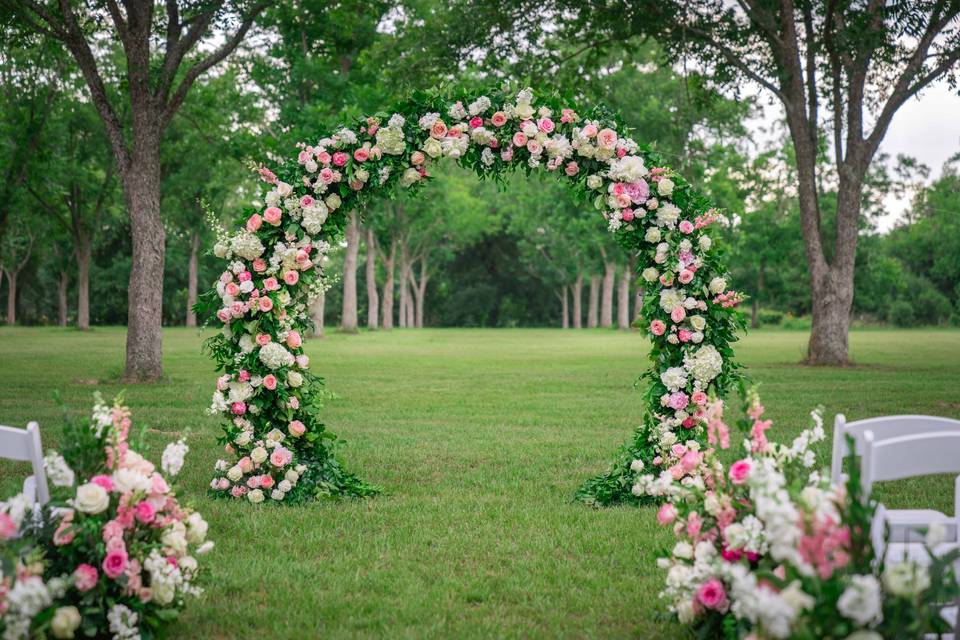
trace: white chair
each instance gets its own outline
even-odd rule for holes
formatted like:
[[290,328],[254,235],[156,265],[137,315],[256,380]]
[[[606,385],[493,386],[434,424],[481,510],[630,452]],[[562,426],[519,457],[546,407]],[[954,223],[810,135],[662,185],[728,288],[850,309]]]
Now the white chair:
[[[861,460],[861,485],[865,496],[870,494],[874,482],[945,473],[960,473],[960,431],[944,431],[877,440],[873,431],[867,430],[862,433],[863,448]],[[927,528],[932,524],[939,523],[945,528],[945,543],[957,543],[958,519],[960,512],[960,475],[955,482],[955,507],[953,517],[934,510],[885,510],[885,520],[890,529],[888,543],[903,543],[914,544],[922,542]]]
[[[835,419],[831,468],[831,477],[836,485],[845,482],[846,478],[842,471],[843,460],[850,452],[845,435],[852,435],[855,442],[855,455],[863,457],[864,452],[864,432],[872,431],[874,443],[879,443],[892,439],[930,433],[960,433],[960,421],[939,417],[915,415],[888,416],[868,419],[847,423],[843,414],[838,414]],[[885,512],[890,528],[890,543],[921,542],[924,535],[916,530],[927,527],[935,521],[945,525],[947,542],[956,542],[958,534],[957,517],[951,518],[935,510],[923,509],[890,509]],[[910,475],[926,475],[930,471]]]
[[27,426],[26,430],[0,425],[0,458],[18,461],[31,462],[33,474],[24,481],[23,490],[26,497],[31,500],[36,507],[41,507],[49,502],[50,496],[44,466],[39,426],[36,422],[30,422]]

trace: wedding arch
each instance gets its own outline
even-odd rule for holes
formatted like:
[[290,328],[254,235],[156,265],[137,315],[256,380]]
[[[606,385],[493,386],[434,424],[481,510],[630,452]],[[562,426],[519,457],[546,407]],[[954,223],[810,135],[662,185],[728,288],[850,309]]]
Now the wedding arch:
[[686,452],[721,442],[727,436],[712,417],[714,402],[740,378],[730,348],[743,321],[735,309],[742,295],[727,288],[727,271],[707,229],[721,217],[708,200],[666,165],[658,153],[635,142],[617,114],[602,106],[579,108],[558,97],[536,98],[530,88],[515,93],[499,89],[475,93],[438,90],[416,94],[386,111],[351,124],[311,144],[300,144],[297,158],[258,171],[267,188],[262,200],[243,214],[234,233],[220,229],[213,253],[228,262],[214,289],[203,297],[197,308],[216,314],[223,330],[205,343],[222,374],[217,381],[210,412],[225,418],[221,440],[229,460],[218,460],[210,490],[216,495],[259,501],[297,502],[322,496],[370,496],[378,490],[346,470],[334,454],[335,438],[321,420],[322,379],[312,373],[302,340],[309,326],[308,301],[322,290],[321,258],[341,239],[350,210],[360,210],[370,197],[396,188],[415,189],[429,178],[432,165],[447,157],[485,177],[497,179],[518,168],[551,172],[596,209],[623,246],[637,256],[644,289],[641,326],[652,342],[645,409],[641,424],[606,473],[583,484],[577,498],[597,505],[643,497],[630,495],[635,473],[667,470],[678,480],[689,473]]

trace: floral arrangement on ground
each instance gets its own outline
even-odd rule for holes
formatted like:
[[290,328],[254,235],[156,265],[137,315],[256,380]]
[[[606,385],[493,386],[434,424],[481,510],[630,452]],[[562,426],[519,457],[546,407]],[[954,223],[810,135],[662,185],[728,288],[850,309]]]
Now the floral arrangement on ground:
[[652,341],[650,379],[643,422],[607,473],[583,485],[577,497],[593,505],[653,499],[630,492],[637,472],[668,466],[673,445],[683,439],[708,444],[706,398],[727,392],[740,379],[730,346],[744,322],[735,308],[744,297],[727,287],[727,271],[708,228],[723,218],[710,202],[664,163],[658,152],[638,144],[618,116],[601,105],[578,110],[569,100],[554,96],[536,99],[530,88],[514,93],[505,88],[478,92],[445,89],[416,94],[389,109],[346,126],[315,142],[301,144],[296,158],[257,171],[267,187],[263,197],[237,219],[237,231],[220,230],[214,253],[227,263],[214,289],[203,296],[196,309],[217,317],[223,330],[206,343],[221,372],[210,410],[225,419],[222,442],[229,460],[218,461],[210,488],[215,494],[256,501],[292,502],[327,495],[369,496],[377,490],[344,469],[330,449],[336,439],[320,420],[322,381],[310,372],[302,338],[310,328],[308,302],[323,288],[322,260],[340,240],[350,210],[360,210],[371,197],[391,194],[395,188],[415,189],[429,179],[432,165],[448,158],[486,178],[500,180],[510,171],[543,169],[567,184],[573,193],[596,209],[627,250],[638,256],[644,285],[643,327]]
[[[685,468],[681,480],[668,470],[638,477],[638,490],[665,500],[657,513],[658,523],[672,529],[676,543],[658,561],[667,574],[661,595],[674,619],[697,630],[699,637],[754,640],[773,638],[871,640],[890,638],[923,638],[927,634],[950,631],[939,612],[960,597],[954,566],[960,551],[941,547],[945,530],[933,526],[926,536],[929,563],[885,561],[881,523],[874,521],[875,503],[861,493],[856,463],[845,486],[831,485],[830,479],[816,471],[816,459],[811,447],[825,437],[819,410],[812,414],[813,424],[788,445],[768,441],[765,434],[771,425],[755,392],[747,393],[746,417],[738,423],[750,435],[744,442],[745,456],[726,467],[719,461],[717,448],[701,450],[697,441],[674,444],[673,458]],[[711,430],[717,434],[720,449],[727,447],[729,430],[724,422],[722,401],[713,401],[708,409]]]
[[201,572],[197,558],[214,547],[206,538],[208,526],[200,514],[181,505],[168,481],[179,473],[188,448],[183,440],[168,445],[162,455],[161,472],[130,446],[131,413],[119,400],[109,407],[98,394],[92,417],[88,422],[66,424],[62,454],[50,450],[43,461],[51,485],[51,501],[44,509],[34,508],[32,499],[22,493],[0,504],[0,529],[2,572],[0,579],[0,627],[4,640],[39,637],[111,637],[117,640],[152,639],[177,616],[189,599],[203,592],[196,582]]

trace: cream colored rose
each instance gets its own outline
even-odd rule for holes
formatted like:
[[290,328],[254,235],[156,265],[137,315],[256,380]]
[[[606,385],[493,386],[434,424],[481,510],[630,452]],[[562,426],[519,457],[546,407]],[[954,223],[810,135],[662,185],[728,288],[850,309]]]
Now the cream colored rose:
[[325,203],[328,209],[332,211],[340,207],[342,203],[341,199],[339,195],[334,193],[330,195],[325,199]]
[[643,270],[641,274],[644,280],[651,283],[657,280],[659,273],[657,269],[653,267],[648,267]]
[[690,325],[697,331],[703,331],[706,326],[706,321],[704,317],[700,315],[694,315],[689,318]]
[[603,180],[601,176],[594,174],[589,176],[588,177],[586,183],[588,188],[593,189],[597,189],[602,186]]
[[151,600],[155,603],[164,606],[170,604],[173,600],[175,596],[175,586],[173,582],[168,580],[151,583]]
[[261,489],[254,489],[247,494],[248,500],[254,504],[258,504],[264,501],[264,495]]
[[73,606],[66,606],[57,608],[50,624],[50,628],[55,638],[62,639],[69,639],[75,637],[75,632],[79,627],[81,623],[81,616],[77,608]]
[[645,240],[650,243],[659,243],[661,239],[662,235],[660,229],[656,227],[651,227],[646,230],[645,236]]
[[520,119],[524,120],[532,118],[534,114],[534,110],[532,106],[529,102],[521,102],[516,105],[514,112]]
[[199,513],[193,511],[187,519],[187,526],[186,537],[188,541],[193,544],[200,544],[204,542],[207,534],[209,525],[202,517]]
[[233,482],[237,482],[241,479],[243,475],[243,471],[240,467],[235,465],[228,470],[226,475],[229,480]]
[[242,431],[235,437],[234,441],[236,444],[242,447],[250,443],[252,436],[250,432],[246,431]]
[[301,374],[295,371],[292,371],[287,374],[287,383],[289,387],[296,388],[300,387],[303,383],[303,378]]
[[298,482],[300,475],[294,469],[289,469],[285,474],[285,479],[294,485]]
[[431,158],[438,158],[442,153],[442,145],[437,139],[429,138],[423,145],[423,152]]
[[716,295],[722,293],[726,290],[727,284],[725,279],[720,277],[716,277],[711,280],[709,284],[709,288],[710,292]]
[[700,237],[699,242],[698,240],[699,248],[703,251],[707,251],[711,248],[712,244],[712,239],[708,236],[705,235]]
[[109,495],[107,491],[99,485],[92,483],[86,483],[78,487],[74,505],[79,512],[91,514],[97,514],[106,510],[109,505]]
[[263,447],[257,447],[252,450],[250,456],[252,461],[257,464],[261,464],[267,459],[268,455],[267,450]]
[[657,186],[658,193],[662,196],[669,196],[672,194],[674,187],[673,181],[668,178],[662,178],[658,183],[658,188]]

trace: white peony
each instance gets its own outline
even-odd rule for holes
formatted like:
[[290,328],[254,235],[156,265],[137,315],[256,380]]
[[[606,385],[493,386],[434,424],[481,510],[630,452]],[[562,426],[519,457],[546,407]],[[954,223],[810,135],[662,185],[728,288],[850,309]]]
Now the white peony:
[[845,617],[863,626],[882,620],[882,595],[880,585],[873,575],[853,575],[849,585],[837,601],[837,609]]
[[675,308],[682,305],[685,297],[682,291],[671,288],[661,290],[660,295],[660,307],[664,312],[669,313]]
[[610,167],[608,174],[610,178],[623,182],[630,183],[635,183],[647,175],[648,171],[641,157],[628,155],[616,160],[612,161]]
[[115,488],[118,492],[123,493],[138,491],[146,492],[150,490],[151,484],[150,478],[139,471],[135,469],[127,468],[122,468],[115,471],[112,476]]
[[73,502],[73,506],[82,513],[97,514],[106,510],[109,505],[109,496],[106,490],[102,487],[94,483],[86,483],[77,488],[76,497]]
[[663,384],[672,392],[685,388],[687,384],[687,373],[685,369],[681,367],[670,367],[661,374],[660,378]]
[[657,208],[656,219],[658,224],[661,226],[674,227],[682,211],[675,205],[668,202]]
[[674,557],[682,559],[693,559],[693,548],[691,544],[684,541],[679,541],[674,547],[672,553]]
[[712,240],[709,236],[703,235],[698,241],[699,248],[703,251],[707,251],[711,248],[712,244]]

